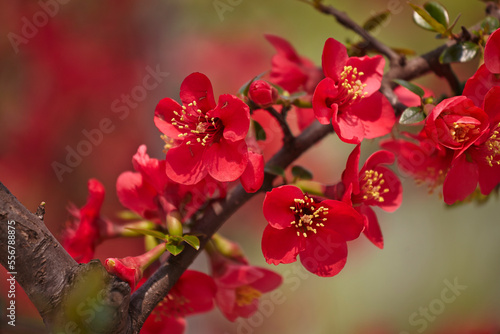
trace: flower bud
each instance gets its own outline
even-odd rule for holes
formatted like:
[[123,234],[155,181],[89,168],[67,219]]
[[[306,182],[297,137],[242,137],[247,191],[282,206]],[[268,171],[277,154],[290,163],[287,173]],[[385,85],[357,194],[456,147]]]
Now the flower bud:
[[278,97],[278,91],[267,82],[262,80],[255,80],[250,85],[248,94],[251,100],[258,105],[263,107],[267,107],[275,103]]

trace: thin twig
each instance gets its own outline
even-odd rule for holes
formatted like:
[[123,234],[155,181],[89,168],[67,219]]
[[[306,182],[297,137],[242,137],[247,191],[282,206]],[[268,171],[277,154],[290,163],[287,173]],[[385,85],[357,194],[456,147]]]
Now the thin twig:
[[286,121],[284,116],[280,113],[273,107],[272,106],[265,109],[266,110],[277,120],[282,130],[284,135],[283,139],[283,143],[285,147],[290,147],[293,143],[295,139],[295,138],[290,129],[287,122]]

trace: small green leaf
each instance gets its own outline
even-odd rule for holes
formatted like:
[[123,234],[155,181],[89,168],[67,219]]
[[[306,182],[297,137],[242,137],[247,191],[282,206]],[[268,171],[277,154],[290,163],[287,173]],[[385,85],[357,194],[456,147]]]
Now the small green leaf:
[[413,18],[414,22],[421,27],[428,30],[437,32],[445,36],[447,32],[446,26],[441,23],[437,20],[424,8],[419,6],[412,3],[408,4],[414,9]]
[[273,165],[271,166],[266,166],[265,168],[265,172],[275,175],[285,177],[285,170],[281,167]]
[[371,31],[380,26],[383,22],[387,20],[391,13],[389,10],[387,10],[380,13],[378,13],[369,18],[363,25],[363,29],[367,31]]
[[126,228],[129,230],[139,233],[139,234],[152,236],[159,239],[164,240],[166,239],[166,235],[158,231],[152,230],[141,229],[135,228]]
[[313,176],[312,172],[301,166],[300,166],[297,165],[292,167],[291,171],[294,178],[295,179],[310,180],[314,177]]
[[421,107],[410,107],[406,109],[405,109],[402,114],[399,121],[400,124],[407,125],[417,123],[424,120],[425,118]]
[[446,8],[437,2],[433,1],[429,1],[423,5],[423,7],[434,19],[445,27],[447,28],[449,25],[449,16],[447,11]]
[[449,63],[458,62],[462,63],[467,62],[473,59],[480,51],[480,47],[476,44],[472,42],[461,42],[453,45],[449,47],[443,51],[439,58],[440,63],[445,64]]
[[262,141],[266,140],[267,136],[265,131],[261,125],[261,124],[254,120],[252,120],[253,122],[256,139],[256,140],[260,140]]
[[171,253],[171,254],[175,256],[182,252],[183,251],[185,246],[182,244],[176,245],[178,244],[165,244],[165,247],[167,251]]
[[117,217],[123,220],[137,220],[142,219],[142,217],[136,213],[132,211],[128,210],[124,210],[117,213]]
[[194,235],[184,235],[182,239],[192,247],[197,250],[199,250],[200,246],[200,242],[198,237]]
[[394,79],[393,81],[407,89],[419,96],[422,99],[425,94],[424,90],[420,87],[407,81],[399,79]]
[[481,23],[481,27],[486,34],[492,33],[494,31],[500,27],[500,23],[498,19],[494,17],[490,16],[487,16]]

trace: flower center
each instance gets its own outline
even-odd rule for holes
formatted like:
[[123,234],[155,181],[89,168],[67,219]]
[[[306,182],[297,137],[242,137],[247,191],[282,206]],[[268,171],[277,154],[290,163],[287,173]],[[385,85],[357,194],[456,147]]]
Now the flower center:
[[260,291],[248,285],[244,285],[236,288],[236,304],[239,306],[243,306],[250,305],[253,301],[254,300],[259,298],[262,294]]
[[460,143],[464,142],[470,139],[470,137],[479,134],[480,130],[477,128],[475,124],[467,123],[459,123],[455,122],[453,123],[448,125],[449,130],[450,134],[455,142]]
[[500,135],[499,137],[500,129],[500,124],[499,122],[491,133],[490,137],[485,141],[485,146],[487,150],[487,153],[486,160],[490,167],[493,167],[495,163],[496,165],[500,165]]
[[213,142],[218,143],[222,137],[224,128],[221,120],[217,117],[211,117],[196,106],[196,100],[186,106],[182,106],[181,112],[174,111],[175,117],[171,119],[171,124],[177,128],[180,132],[178,135],[179,139],[183,139],[186,145],[200,144],[203,146],[210,146]]
[[163,299],[153,311],[154,314],[155,312],[158,316],[167,317],[183,318],[188,314],[192,313],[194,310],[190,305],[189,307],[190,300],[185,297],[178,294],[174,292],[174,293],[171,292]]
[[363,200],[367,201],[368,200],[372,200],[380,202],[384,202],[384,199],[382,195],[389,192],[389,188],[383,188],[385,181],[383,178],[383,173],[379,173],[373,170],[366,170],[363,176],[360,181],[362,182],[361,191],[363,194]]
[[364,98],[367,93],[368,92],[364,92],[364,88],[368,85],[367,84],[363,84],[359,78],[365,74],[362,72],[358,72],[357,68],[350,66],[344,66],[344,70],[341,72],[340,77],[339,86],[343,88],[343,104],[352,104],[355,100]]
[[290,223],[297,228],[297,236],[301,236],[308,237],[308,232],[317,233],[317,228],[325,225],[322,223],[328,219],[325,217],[328,213],[328,208],[321,206],[316,209],[314,199],[304,195],[304,199],[294,199],[295,205],[289,208],[294,212],[295,220]]

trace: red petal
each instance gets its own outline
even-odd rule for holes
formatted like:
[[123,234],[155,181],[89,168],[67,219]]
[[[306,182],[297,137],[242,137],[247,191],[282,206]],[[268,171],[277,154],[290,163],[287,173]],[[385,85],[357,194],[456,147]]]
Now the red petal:
[[257,267],[260,271],[262,273],[262,277],[249,285],[262,293],[264,293],[271,291],[277,288],[282,284],[283,280],[282,276],[270,270],[263,268]]
[[347,258],[347,245],[344,238],[339,234],[334,231],[326,229],[322,229],[320,233],[312,235],[305,240],[305,246],[304,250],[300,252],[300,261],[307,270],[321,277],[329,277],[337,275],[344,268]]
[[322,59],[322,64],[324,75],[331,78],[338,83],[340,74],[343,70],[348,58],[346,47],[341,43],[332,38],[328,38],[326,42],[323,50]]
[[301,108],[295,107],[295,111],[297,115],[297,121],[299,130],[302,131],[314,122],[316,119],[314,112],[311,108]]
[[277,229],[273,228],[271,225],[267,225],[263,233],[261,248],[267,263],[277,265],[281,263],[291,263],[296,261],[296,258],[300,250],[300,241],[297,236],[295,228]]
[[377,217],[375,213],[369,206],[365,205],[361,205],[356,209],[364,216],[365,228],[363,232],[368,239],[376,246],[382,250],[384,245],[382,233],[379,225]]
[[500,29],[493,32],[489,37],[485,46],[484,55],[484,62],[489,71],[493,73],[500,73]]
[[363,124],[361,120],[354,114],[348,109],[341,112],[336,111],[333,116],[332,123],[333,127],[339,138],[343,141],[347,143],[358,144],[363,140],[365,132]]
[[338,91],[336,87],[333,79],[329,78],[325,78],[319,82],[314,92],[312,103],[315,116],[321,124],[329,124],[331,121],[335,111],[338,109],[338,105],[329,103],[328,101],[334,98],[338,95]]
[[295,217],[294,212],[289,208],[295,205],[294,199],[304,199],[304,194],[298,187],[287,185],[284,186],[276,187],[266,194],[263,204],[263,212],[266,219],[273,228],[280,229],[291,227],[291,222],[295,221]]
[[172,316],[160,316],[153,312],[146,320],[144,324],[141,329],[141,334],[184,334],[186,326],[186,322],[185,318],[179,318]]
[[359,193],[359,169],[360,147],[359,143],[350,154],[347,160],[346,167],[342,175],[342,182],[347,186],[352,183],[352,192],[356,194]]
[[187,298],[187,303],[183,305],[186,314],[195,314],[210,311],[214,306],[213,300],[217,289],[214,280],[209,276],[201,272],[190,270],[186,270],[179,279],[177,283],[175,284],[173,289],[181,296]]
[[352,57],[347,60],[346,65],[357,69],[358,73],[363,71],[364,75],[358,77],[361,83],[367,85],[362,91],[367,93],[366,95],[367,97],[380,89],[385,63],[385,61],[383,57],[379,55],[372,57],[365,56],[363,57]]
[[182,144],[182,145],[168,150],[166,156],[166,164],[165,169],[168,177],[174,181],[183,184],[195,184],[202,180],[208,173],[208,166],[202,162],[205,148],[200,145],[188,145]]
[[262,155],[251,151],[249,151],[249,161],[245,170],[241,176],[240,180],[243,187],[247,192],[251,193],[255,192],[259,190],[263,183],[264,177],[264,159]]
[[372,154],[366,161],[362,169],[362,171],[371,169],[375,169],[378,165],[383,164],[393,164],[395,160],[395,158],[394,154],[388,151],[382,150],[381,150]]
[[207,76],[201,73],[195,72],[186,77],[182,83],[180,89],[180,98],[184,105],[187,105],[195,101],[198,108],[205,112],[214,108],[215,106],[215,100],[213,95],[213,91],[211,83]]
[[154,200],[157,194],[156,190],[148,183],[144,182],[143,177],[140,173],[137,173],[128,171],[122,173],[118,178],[116,183],[117,195],[120,202],[123,206],[142,215],[147,211],[156,211],[158,208]]
[[485,97],[484,102],[484,110],[488,116],[490,124],[495,124],[500,122],[500,87],[496,86],[489,90]]
[[363,218],[352,206],[344,202],[333,200],[326,200],[321,202],[321,205],[331,208],[326,216],[327,219],[324,223],[325,226],[317,233],[321,234],[323,230],[331,229],[342,235],[343,239],[349,241],[358,238],[364,227]]
[[480,66],[480,67],[472,77],[468,79],[465,85],[464,90],[462,94],[466,96],[474,102],[477,107],[482,107],[485,96],[490,89],[495,86],[500,86],[500,76],[492,73],[488,70],[484,64]]
[[[500,165],[494,164],[493,166],[489,166],[486,162],[482,163],[477,163],[478,171],[478,179],[481,192],[484,196],[490,194],[493,189],[500,183]],[[480,158],[484,159],[484,155]]]
[[379,92],[375,92],[370,96],[358,102],[353,104],[348,112],[355,115],[363,125],[364,133],[364,138],[370,139],[380,137],[390,133],[396,121],[394,110],[391,104],[383,94]]
[[300,59],[296,51],[290,43],[286,40],[280,37],[274,35],[268,34],[264,34],[265,38],[269,41],[280,54],[284,55],[287,59],[296,63],[300,63]]
[[476,163],[468,162],[464,153],[454,161],[448,173],[444,182],[443,188],[444,202],[450,205],[457,201],[461,201],[468,197],[477,187],[478,179],[478,168]]
[[227,182],[236,180],[242,175],[246,168],[248,163],[248,151],[247,146],[244,140],[233,142],[222,140],[218,143],[213,143],[203,156],[203,164],[214,179],[221,182]]
[[218,105],[211,114],[211,116],[220,118],[224,126],[224,131],[223,135],[225,139],[232,141],[236,141],[244,139],[248,132],[250,124],[250,115],[248,106],[243,101],[232,95],[228,94],[224,94],[219,97]]
[[176,117],[174,111],[178,112],[181,110],[181,106],[175,101],[170,98],[165,98],[160,101],[156,107],[155,111],[154,122],[157,128],[163,133],[172,138],[177,138],[179,133],[178,128],[171,124],[171,120]]

